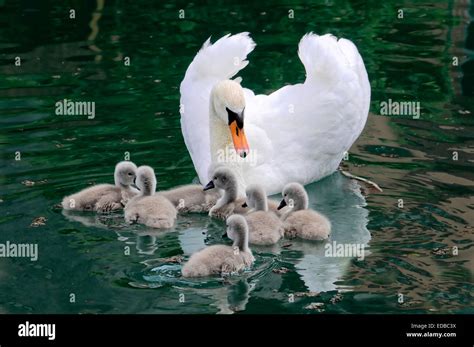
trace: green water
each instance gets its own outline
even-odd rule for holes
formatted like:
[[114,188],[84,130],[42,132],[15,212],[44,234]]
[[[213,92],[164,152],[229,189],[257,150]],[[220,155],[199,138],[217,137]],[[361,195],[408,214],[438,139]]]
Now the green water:
[[[315,313],[305,307],[312,303],[323,303],[323,313],[473,313],[474,238],[474,53],[474,5],[451,1],[317,1],[261,2],[241,6],[238,1],[189,2],[113,1],[98,1],[4,1],[0,2],[0,242],[37,243],[39,248],[38,262],[23,258],[0,258],[0,313]],[[308,31],[345,36],[356,43],[365,62],[372,87],[371,113],[363,134],[354,145],[344,167],[353,174],[375,180],[385,191],[368,193],[362,184],[337,173],[308,187],[312,207],[326,214],[333,222],[332,242],[366,244],[366,259],[324,257],[324,245],[293,241],[270,248],[253,248],[257,264],[241,276],[187,280],[180,277],[180,265],[166,259],[180,254],[184,259],[207,244],[222,243],[223,223],[200,215],[180,216],[176,228],[166,233],[124,224],[122,215],[66,214],[56,207],[62,197],[94,183],[111,182],[114,165],[129,151],[132,162],[154,166],[160,190],[194,181],[196,175],[181,134],[179,118],[179,85],[189,64],[205,39],[248,30],[258,44],[242,74],[245,86],[259,93],[268,93],[285,85],[304,81],[304,70],[296,54],[298,40]],[[88,120],[86,116],[56,116],[54,103],[65,98],[96,102],[96,118]],[[421,101],[421,118],[380,116],[380,101],[393,100]],[[46,217],[45,226],[29,226],[36,217]],[[311,291],[322,293],[313,297],[295,295]],[[76,9],[76,19],[69,19],[69,9]],[[397,9],[404,9],[404,19],[397,19]],[[130,57],[130,66],[124,66],[123,57]],[[21,57],[21,66],[14,66],[16,56]],[[179,10],[184,9],[185,19],[178,19]],[[288,18],[288,10],[294,9],[294,19]],[[453,66],[453,57],[459,57],[459,66]],[[21,160],[15,160],[15,152],[20,152]]]

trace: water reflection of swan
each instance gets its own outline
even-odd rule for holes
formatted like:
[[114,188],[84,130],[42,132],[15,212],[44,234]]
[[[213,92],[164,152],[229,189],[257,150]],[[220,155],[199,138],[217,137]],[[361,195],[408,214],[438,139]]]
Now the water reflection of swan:
[[250,297],[250,292],[254,289],[254,284],[250,283],[247,278],[233,278],[229,282],[218,287],[210,288],[200,288],[197,293],[201,296],[211,299],[210,306],[217,308],[217,314],[232,314],[236,312],[245,311],[248,302]]
[[99,214],[87,212],[80,212],[62,209],[62,215],[68,220],[74,222],[78,222],[82,224],[87,227],[93,227],[101,229],[109,229],[109,226],[116,225],[118,220],[122,220],[123,216],[116,214]]
[[145,254],[152,255],[158,248],[155,235],[147,234],[141,234],[143,235],[138,234],[136,237],[136,241],[135,245],[136,249],[139,254]]
[[[139,230],[134,230],[123,222],[123,216],[120,214],[113,214],[105,215],[86,213],[79,213],[74,211],[62,210],[62,214],[70,221],[80,223],[89,228],[94,228],[103,229],[115,232],[119,240],[129,245],[135,244],[135,248],[139,254],[145,254],[152,255],[158,248],[157,241],[157,237],[160,233],[164,233],[151,228],[142,228]],[[121,229],[126,227],[129,229],[125,232]],[[135,237],[135,241],[131,240]]]

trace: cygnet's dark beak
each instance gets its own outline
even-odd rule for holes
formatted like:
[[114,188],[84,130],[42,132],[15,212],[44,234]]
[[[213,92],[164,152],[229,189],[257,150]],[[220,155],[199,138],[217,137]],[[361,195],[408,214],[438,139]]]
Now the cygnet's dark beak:
[[132,187],[140,191],[140,190],[136,184],[136,178],[135,176],[133,183],[131,184],[131,188]]
[[278,210],[279,210],[286,206],[287,204],[284,198],[280,203],[277,209]]
[[215,188],[215,186],[212,180],[203,188],[203,192],[204,191]]
[[242,208],[244,208],[248,207],[247,203],[245,202],[242,204]]

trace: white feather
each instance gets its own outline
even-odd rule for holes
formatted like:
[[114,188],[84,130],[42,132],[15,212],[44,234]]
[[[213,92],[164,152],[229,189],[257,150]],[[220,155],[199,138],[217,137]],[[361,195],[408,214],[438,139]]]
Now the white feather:
[[182,133],[187,147],[192,159],[201,183],[207,183],[209,165],[211,161],[209,131],[209,98],[212,87],[219,81],[231,78],[248,64],[246,58],[256,45],[246,32],[231,36],[226,35],[211,45],[209,38],[204,44],[188,68],[180,87],[181,98],[180,103]]

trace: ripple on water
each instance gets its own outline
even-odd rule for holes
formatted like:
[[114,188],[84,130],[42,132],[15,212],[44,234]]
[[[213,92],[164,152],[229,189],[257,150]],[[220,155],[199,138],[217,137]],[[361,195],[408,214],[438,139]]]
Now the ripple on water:
[[172,286],[183,289],[188,288],[200,289],[201,288],[215,288],[225,286],[243,280],[250,282],[254,282],[264,277],[271,272],[278,262],[274,257],[269,254],[262,254],[254,253],[255,261],[251,268],[247,268],[241,273],[222,276],[212,276],[196,278],[186,278],[182,277],[181,271],[184,264],[170,263],[163,263],[157,266],[150,265],[154,261],[147,261],[148,268],[137,274],[132,275],[138,279],[129,282],[130,286],[136,288],[160,288],[166,286]]

